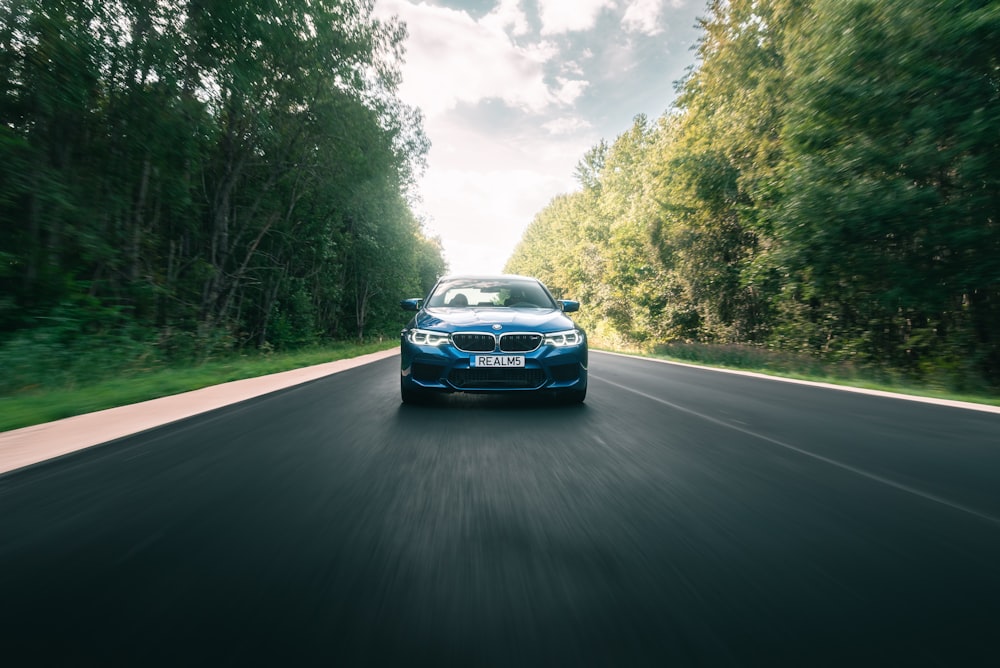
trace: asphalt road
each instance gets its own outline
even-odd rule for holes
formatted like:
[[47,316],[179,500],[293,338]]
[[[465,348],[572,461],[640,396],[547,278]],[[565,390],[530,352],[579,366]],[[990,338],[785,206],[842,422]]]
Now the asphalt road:
[[0,649],[3,665],[672,666],[996,666],[1000,660],[1000,416],[681,367],[594,353],[589,400],[580,407],[457,395],[421,408],[399,405],[397,358],[380,361],[0,476]]

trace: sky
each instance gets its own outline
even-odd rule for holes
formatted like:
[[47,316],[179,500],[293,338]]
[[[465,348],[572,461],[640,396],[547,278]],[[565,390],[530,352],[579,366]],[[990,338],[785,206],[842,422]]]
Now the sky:
[[418,182],[414,208],[428,235],[440,237],[451,273],[500,273],[529,223],[554,197],[580,189],[573,171],[586,152],[604,139],[611,143],[630,128],[637,113],[658,119],[676,99],[675,84],[695,62],[696,20],[706,14],[706,0],[375,0],[375,13],[381,17],[398,16],[409,28],[400,96],[405,103],[422,109],[425,131],[431,143],[426,170]]

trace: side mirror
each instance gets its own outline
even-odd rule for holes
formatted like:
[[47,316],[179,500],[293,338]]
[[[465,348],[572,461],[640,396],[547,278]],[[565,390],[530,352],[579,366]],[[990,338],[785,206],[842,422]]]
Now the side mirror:
[[408,311],[417,311],[421,308],[423,299],[417,298],[411,298],[400,301],[400,306],[403,310]]
[[569,313],[578,311],[580,307],[580,302],[573,300],[557,300],[563,312]]

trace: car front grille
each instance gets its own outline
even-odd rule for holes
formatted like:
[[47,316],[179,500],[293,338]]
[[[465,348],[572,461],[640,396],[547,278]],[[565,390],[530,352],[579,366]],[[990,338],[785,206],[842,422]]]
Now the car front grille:
[[455,369],[449,375],[449,380],[456,388],[465,390],[507,388],[532,389],[541,387],[546,381],[544,370],[527,368],[469,368],[467,369]]
[[483,333],[475,333],[466,332],[452,334],[452,340],[455,346],[460,350],[466,352],[494,352],[496,345],[496,339],[493,334]]
[[536,350],[541,344],[543,338],[541,334],[533,333],[519,333],[515,334],[502,334],[499,342],[500,350],[504,352],[530,352]]

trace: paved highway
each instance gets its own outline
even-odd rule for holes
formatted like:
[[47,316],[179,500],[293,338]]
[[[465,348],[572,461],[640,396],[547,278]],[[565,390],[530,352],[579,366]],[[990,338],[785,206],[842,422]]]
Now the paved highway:
[[877,397],[594,353],[587,404],[568,407],[484,397],[453,396],[429,406],[400,406],[395,356],[0,476],[0,641],[5,665],[673,666],[995,666],[1000,656],[1000,418],[998,414]]

